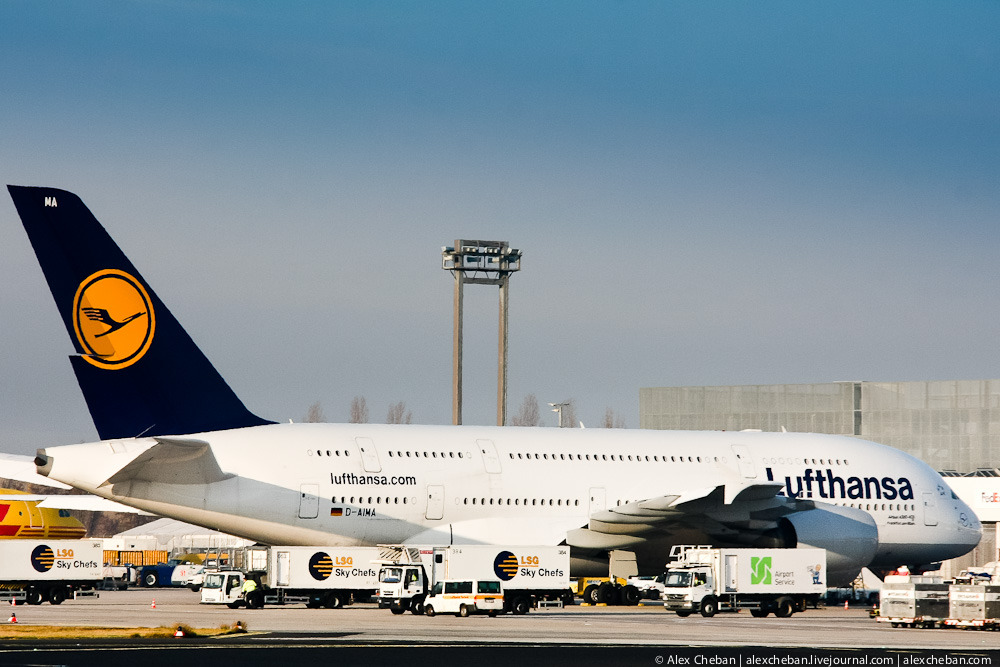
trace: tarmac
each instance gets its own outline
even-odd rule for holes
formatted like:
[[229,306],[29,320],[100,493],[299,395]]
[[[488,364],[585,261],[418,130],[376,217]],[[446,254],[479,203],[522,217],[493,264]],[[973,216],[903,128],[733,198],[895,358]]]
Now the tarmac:
[[[0,665],[175,665],[186,659],[209,659],[215,665],[281,662],[283,667],[301,664],[372,665],[401,662],[407,666],[471,661],[477,665],[559,664],[698,665],[890,665],[896,667],[927,664],[966,665],[1000,665],[1000,632],[954,629],[898,629],[870,618],[866,607],[810,609],[786,619],[756,619],[745,613],[722,613],[709,619],[697,615],[682,619],[650,601],[638,607],[605,607],[577,606],[534,610],[525,616],[474,617],[394,615],[367,602],[332,610],[293,605],[252,610],[200,604],[200,594],[184,589],[142,589],[102,592],[99,598],[84,598],[57,605],[19,606],[13,609],[20,625],[123,627],[154,627],[184,624],[194,628],[216,628],[241,622],[250,632],[216,638],[183,638],[164,640],[7,640],[0,644]],[[0,611],[0,624],[11,613]]]

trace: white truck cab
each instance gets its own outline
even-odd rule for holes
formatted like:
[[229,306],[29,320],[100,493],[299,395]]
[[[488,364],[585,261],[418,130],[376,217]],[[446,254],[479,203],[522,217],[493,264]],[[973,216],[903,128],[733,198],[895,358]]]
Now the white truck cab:
[[201,604],[225,604],[231,608],[236,608],[246,603],[243,597],[242,588],[245,581],[243,572],[235,571],[206,572],[204,578],[204,582],[201,588]]
[[453,613],[459,616],[465,617],[478,613],[486,613],[493,618],[503,611],[504,601],[500,580],[443,580],[436,583],[424,601],[424,610],[426,615],[431,616],[441,613]]

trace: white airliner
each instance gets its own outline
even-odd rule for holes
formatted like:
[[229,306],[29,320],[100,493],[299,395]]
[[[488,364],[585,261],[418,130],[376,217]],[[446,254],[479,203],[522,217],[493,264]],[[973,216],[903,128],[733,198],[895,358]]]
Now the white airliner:
[[568,544],[573,575],[606,574],[609,549],[633,550],[642,572],[661,572],[672,544],[713,544],[717,546],[818,547],[828,550],[828,580],[832,586],[849,582],[865,565],[877,571],[906,565],[915,571],[966,553],[978,544],[983,530],[976,516],[928,465],[898,450],[847,436],[750,432],[693,432],[345,424],[275,424],[250,414],[78,197],[60,189],[8,186],[77,352],[70,359],[101,439],[98,443],[41,448],[35,460],[39,473],[82,490],[139,509],[272,544],[332,545],[415,544]]

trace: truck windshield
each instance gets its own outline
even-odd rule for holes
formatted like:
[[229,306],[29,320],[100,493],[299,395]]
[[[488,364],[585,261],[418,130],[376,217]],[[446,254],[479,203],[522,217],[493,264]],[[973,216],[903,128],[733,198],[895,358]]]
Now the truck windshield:
[[672,571],[666,573],[665,577],[664,586],[669,587],[686,588],[691,586],[691,573],[684,571]]
[[224,578],[222,574],[208,574],[205,579],[203,587],[207,589],[222,589]]
[[383,568],[380,573],[379,581],[383,583],[399,583],[401,580],[402,572],[402,568]]

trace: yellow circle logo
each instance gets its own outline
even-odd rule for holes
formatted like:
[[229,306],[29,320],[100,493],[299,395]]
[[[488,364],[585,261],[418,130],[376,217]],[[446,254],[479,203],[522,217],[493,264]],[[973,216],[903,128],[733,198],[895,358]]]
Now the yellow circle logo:
[[147,351],[153,339],[155,319],[150,297],[139,281],[124,271],[113,269],[105,269],[92,274],[81,283],[75,295],[73,312],[75,333],[85,352],[84,359],[98,367],[108,369],[118,369],[127,367],[139,360]]

